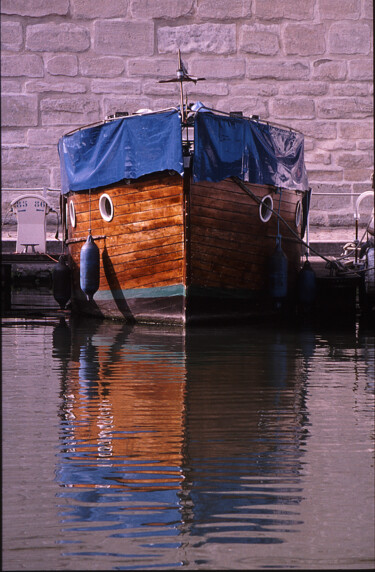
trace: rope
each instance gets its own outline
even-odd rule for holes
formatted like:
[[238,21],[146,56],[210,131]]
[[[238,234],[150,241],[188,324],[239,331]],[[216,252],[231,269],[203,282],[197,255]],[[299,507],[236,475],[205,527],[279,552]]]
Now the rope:
[[89,235],[91,235],[91,189],[89,189]]
[[[289,230],[298,240],[302,244],[312,252],[327,262],[331,266],[335,266],[336,269],[347,270],[346,268],[335,260],[331,260],[318,252],[312,247],[304,241],[301,238],[290,226],[280,214],[273,209],[269,207],[267,207],[271,212],[277,216],[278,220],[282,221]],[[230,178],[243,190],[260,205],[263,201],[257,197],[238,177],[234,176]],[[279,211],[280,209],[280,201],[279,203]],[[281,202],[281,196],[280,199]]]

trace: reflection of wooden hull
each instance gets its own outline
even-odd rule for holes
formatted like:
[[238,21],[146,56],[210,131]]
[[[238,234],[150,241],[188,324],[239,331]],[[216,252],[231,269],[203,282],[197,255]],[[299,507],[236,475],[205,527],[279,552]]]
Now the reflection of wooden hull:
[[[59,357],[62,371],[62,408],[65,455],[61,462],[63,469],[61,478],[66,485],[77,487],[97,487],[100,481],[108,488],[122,486],[138,490],[179,489],[213,469],[210,460],[219,459],[226,464],[240,463],[250,472],[275,475],[280,469],[281,458],[289,451],[283,462],[289,463],[299,455],[304,394],[301,388],[301,366],[311,347],[303,338],[273,329],[190,328],[186,331],[173,327],[158,327],[80,318],[71,321],[71,327],[57,328],[54,335],[54,358]],[[219,486],[222,475],[215,472],[215,486]],[[90,474],[90,467],[98,467],[98,471]],[[272,463],[267,453],[272,453]],[[198,485],[196,494],[201,495]],[[249,463],[255,459],[256,465]]]
[[[150,322],[165,322],[182,324],[208,316],[253,315],[269,311],[269,299],[267,295],[268,261],[275,248],[277,231],[277,220],[274,214],[266,224],[259,219],[259,203],[229,178],[219,183],[189,183],[189,177],[160,173],[140,178],[130,184],[118,184],[88,192],[69,193],[68,202],[74,201],[77,223],[74,229],[68,220],[68,241],[73,267],[73,286],[72,305],[75,310],[100,316]],[[91,228],[92,235],[100,251],[100,286],[90,303],[80,288],[79,274],[80,252]],[[300,226],[296,227],[295,215],[296,207],[302,196],[302,192],[283,190],[280,196],[274,187],[246,184],[249,190],[260,199],[270,193],[274,202],[274,207],[295,232],[300,233]],[[280,223],[283,250],[288,260],[289,291],[293,292],[295,281],[300,265],[301,246],[290,231]],[[109,223],[103,220],[99,210],[99,200],[105,192],[113,201],[114,217]]]

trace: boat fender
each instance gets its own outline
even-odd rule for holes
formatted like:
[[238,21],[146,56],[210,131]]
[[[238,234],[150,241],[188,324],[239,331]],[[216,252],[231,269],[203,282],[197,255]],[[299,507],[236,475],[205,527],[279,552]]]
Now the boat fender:
[[271,297],[277,300],[281,300],[287,296],[288,261],[287,257],[283,251],[279,241],[269,261],[269,272],[268,276],[269,280],[269,293]]
[[71,296],[71,272],[69,267],[66,263],[65,256],[61,255],[57,263],[54,267],[52,271],[53,291],[53,296],[60,306],[61,309],[64,310],[66,305],[69,300]]
[[316,298],[316,275],[309,261],[306,260],[303,266],[298,275],[297,287],[298,301],[301,306],[305,308],[312,308],[315,302]]
[[93,239],[90,233],[84,245],[81,250],[80,257],[80,285],[81,289],[86,295],[88,300],[92,302],[94,293],[99,289],[100,273],[100,256],[99,249]]

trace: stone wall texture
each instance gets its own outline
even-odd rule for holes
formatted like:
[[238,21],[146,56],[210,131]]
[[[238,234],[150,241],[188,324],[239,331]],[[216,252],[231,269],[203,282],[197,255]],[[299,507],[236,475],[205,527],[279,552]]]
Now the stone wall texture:
[[223,111],[239,110],[298,129],[305,134],[305,153],[310,185],[313,191],[311,225],[338,226],[352,225],[355,200],[358,194],[370,189],[373,170],[373,0],[196,0],[1,0],[1,54],[2,190],[3,209],[15,193],[8,189],[41,188],[56,203],[60,184],[60,176],[57,143],[61,135],[77,127],[99,120],[116,111],[135,111],[140,108],[158,109],[179,103],[179,86],[175,83],[158,83],[158,80],[176,76],[178,48],[190,74],[207,79],[196,84],[185,84],[189,102],[198,100]]

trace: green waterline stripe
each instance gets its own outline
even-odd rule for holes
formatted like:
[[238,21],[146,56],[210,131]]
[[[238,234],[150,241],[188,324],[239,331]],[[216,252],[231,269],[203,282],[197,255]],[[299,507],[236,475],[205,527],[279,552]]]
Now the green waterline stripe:
[[177,284],[172,286],[131,289],[111,290],[99,291],[95,293],[95,299],[105,301],[115,299],[115,300],[128,299],[140,299],[167,298],[177,296],[185,296],[202,297],[215,299],[219,298],[226,299],[250,300],[254,298],[255,293],[247,290],[235,289],[228,290],[217,288],[209,288],[193,286],[186,287],[182,284]]
[[186,292],[186,288],[183,284],[171,285],[173,286],[157,287],[132,289],[112,290],[99,291],[95,293],[95,299],[98,300],[125,299],[138,298],[157,298],[179,296],[184,296]]

